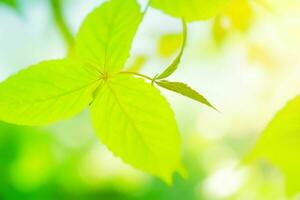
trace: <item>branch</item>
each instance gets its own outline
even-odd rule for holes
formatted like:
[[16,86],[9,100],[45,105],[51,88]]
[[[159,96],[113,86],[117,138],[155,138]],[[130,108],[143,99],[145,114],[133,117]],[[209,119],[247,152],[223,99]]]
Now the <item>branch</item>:
[[56,24],[59,30],[59,31],[63,38],[68,48],[71,48],[73,44],[74,40],[72,35],[63,16],[62,9],[62,4],[63,0],[49,0],[51,5],[51,10]]

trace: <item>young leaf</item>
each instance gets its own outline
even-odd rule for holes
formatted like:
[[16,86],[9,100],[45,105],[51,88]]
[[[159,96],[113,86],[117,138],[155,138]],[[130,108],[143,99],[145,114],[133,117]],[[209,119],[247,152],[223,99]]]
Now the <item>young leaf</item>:
[[160,177],[170,184],[173,173],[182,169],[180,158],[180,139],[174,115],[169,105],[165,99],[156,88],[140,79],[123,74],[111,78],[104,82],[99,91],[98,95],[92,105],[91,110],[93,123],[100,138],[105,145],[116,155],[126,162],[137,168],[145,171]]
[[183,18],[188,21],[205,20],[206,20],[217,15],[223,11],[227,4],[231,0],[151,0],[151,6],[155,8],[159,9],[166,13],[175,17],[178,17]]
[[280,111],[276,115],[269,124],[263,132],[251,154],[247,158],[246,160],[251,161],[258,159],[263,159],[268,161],[280,169],[284,173],[287,189],[288,194],[291,195],[298,193],[300,190],[299,180],[300,172],[300,160],[299,162],[300,147],[300,96],[299,96],[290,102]]
[[134,37],[142,18],[142,14],[139,6],[136,0],[112,0],[105,3],[88,15],[80,29],[77,38],[76,45],[77,55],[84,61],[98,67],[101,72],[117,72],[124,67],[125,62],[129,56],[131,45]]
[[168,77],[173,73],[175,72],[178,67],[179,63],[180,65],[181,58],[183,54],[186,43],[187,35],[187,26],[184,20],[182,20],[183,30],[183,42],[181,48],[181,49],[178,55],[168,68],[155,78],[156,80],[163,79]]
[[164,81],[158,81],[155,83],[162,87],[169,90],[180,94],[187,97],[204,104],[214,109],[217,109],[213,106],[212,106],[206,98],[190,87],[187,84],[179,82],[171,82],[163,80]]
[[0,120],[3,121],[16,124],[29,125],[41,125],[51,123],[59,120],[68,118],[76,114],[82,110],[92,101],[93,93],[99,83],[99,76],[94,68],[67,60],[54,60],[45,62],[32,66],[27,69],[23,70],[17,74],[10,77],[0,84]]

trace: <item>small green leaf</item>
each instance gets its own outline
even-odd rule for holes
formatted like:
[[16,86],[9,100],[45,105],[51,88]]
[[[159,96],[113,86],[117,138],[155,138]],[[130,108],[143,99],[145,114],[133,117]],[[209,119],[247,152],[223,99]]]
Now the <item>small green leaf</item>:
[[155,83],[162,87],[171,91],[175,92],[192,99],[204,104],[216,110],[216,108],[210,104],[208,100],[203,96],[196,91],[194,90],[186,84],[185,83],[177,82],[171,82],[164,80],[162,81],[158,81]]
[[129,56],[132,42],[143,16],[140,10],[140,8],[136,0],[112,0],[103,4],[97,8],[90,14],[87,17],[83,23],[77,36],[76,47],[77,55],[85,62],[98,67],[101,72],[118,72],[123,68],[126,61]]
[[227,5],[231,0],[151,0],[151,6],[155,8],[159,9],[170,15],[174,16],[175,17],[183,18],[188,21],[206,20],[211,18],[221,13]]
[[151,174],[158,176],[170,184],[172,181],[172,176],[174,172],[182,170],[181,161],[180,137],[178,131],[175,119],[174,114],[169,105],[165,99],[156,88],[140,79],[123,74],[112,77],[103,83],[94,102],[91,107],[92,120],[100,139],[115,155],[119,157],[127,163],[137,168],[145,171]]
[[186,45],[187,33],[187,26],[184,20],[182,20],[183,30],[183,40],[180,52],[179,53],[175,59],[168,68],[155,78],[156,80],[163,79],[168,77],[175,72],[179,65],[184,51]]
[[299,178],[300,174],[300,163],[299,159],[300,151],[300,96],[299,96],[290,102],[280,111],[276,115],[271,121],[261,135],[254,149],[246,159],[246,161],[251,161],[259,159],[267,160],[272,164],[279,168],[284,174],[286,183],[287,191],[289,195],[293,195],[300,192]]
[[32,66],[27,69],[23,70],[17,74],[10,77],[0,84],[0,120],[3,121],[16,124],[29,125],[41,125],[48,124],[53,122],[71,117],[84,109],[92,100],[94,91],[99,83],[99,77],[95,69],[69,60],[55,60],[45,62]]

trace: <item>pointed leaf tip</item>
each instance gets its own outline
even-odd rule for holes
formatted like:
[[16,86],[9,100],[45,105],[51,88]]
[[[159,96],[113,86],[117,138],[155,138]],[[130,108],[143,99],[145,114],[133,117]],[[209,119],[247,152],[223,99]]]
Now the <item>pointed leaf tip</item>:
[[102,72],[118,72],[123,68],[130,54],[131,47],[134,37],[143,18],[143,14],[140,9],[140,6],[136,0],[111,0],[102,4],[88,15],[81,26],[76,38],[76,46],[75,48],[77,56],[83,61],[97,67]]
[[179,82],[172,82],[164,80],[162,81],[156,81],[156,84],[162,87],[171,91],[175,92],[192,99],[208,106],[212,108],[217,111],[218,111],[205,97],[187,85],[187,84]]

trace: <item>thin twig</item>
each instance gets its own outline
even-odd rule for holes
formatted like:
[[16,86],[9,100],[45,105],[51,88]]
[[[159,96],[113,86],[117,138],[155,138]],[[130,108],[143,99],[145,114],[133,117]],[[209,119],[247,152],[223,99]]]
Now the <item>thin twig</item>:
[[54,18],[56,24],[60,32],[60,33],[65,41],[68,48],[71,48],[73,44],[73,40],[74,40],[72,35],[63,16],[62,7],[62,0],[50,0],[51,7],[51,11]]
[[152,81],[152,78],[146,75],[134,72],[125,71],[123,72],[119,72],[122,74],[130,74],[144,78],[149,80]]

